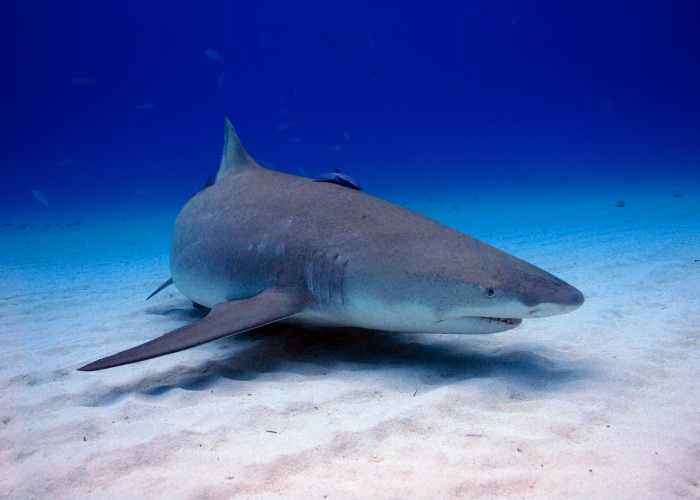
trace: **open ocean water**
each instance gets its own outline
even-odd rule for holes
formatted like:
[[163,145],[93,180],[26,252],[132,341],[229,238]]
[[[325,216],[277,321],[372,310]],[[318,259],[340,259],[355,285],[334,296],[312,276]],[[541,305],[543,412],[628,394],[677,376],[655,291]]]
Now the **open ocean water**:
[[[3,70],[0,200],[3,208],[38,212],[66,207],[135,206],[167,202],[181,205],[219,166],[223,116],[229,116],[250,153],[267,167],[299,175],[315,176],[338,168],[354,177],[370,194],[399,189],[419,195],[429,189],[464,189],[481,183],[514,192],[547,185],[557,190],[586,185],[593,189],[613,183],[654,185],[665,180],[686,196],[685,184],[700,177],[700,34],[695,25],[700,9],[697,2],[591,2],[568,4],[545,1],[451,2],[282,1],[124,2],[108,4],[85,1],[49,2],[7,0],[0,7],[0,47]],[[31,191],[41,191],[51,205],[44,208]]]

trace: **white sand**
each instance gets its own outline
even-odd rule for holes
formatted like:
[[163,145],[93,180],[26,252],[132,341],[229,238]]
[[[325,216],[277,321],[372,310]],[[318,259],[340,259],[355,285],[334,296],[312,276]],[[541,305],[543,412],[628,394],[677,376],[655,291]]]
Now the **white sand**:
[[[282,326],[235,336],[163,358],[95,373],[74,371],[83,364],[143,342],[197,318],[197,313],[173,286],[147,303],[143,299],[168,277],[168,247],[174,211],[163,217],[85,217],[80,226],[48,228],[33,219],[32,227],[20,229],[21,217],[7,216],[15,225],[0,228],[0,497],[108,497],[118,498],[257,497],[334,498],[363,497],[617,497],[621,498],[700,497],[700,197],[697,190],[678,199],[663,190],[658,193],[628,192],[624,209],[613,208],[616,195],[514,198],[509,194],[487,197],[440,195],[445,201],[414,200],[411,206],[557,274],[585,292],[587,303],[570,315],[528,321],[513,331],[483,337],[300,332]],[[73,221],[55,213],[51,223]]]

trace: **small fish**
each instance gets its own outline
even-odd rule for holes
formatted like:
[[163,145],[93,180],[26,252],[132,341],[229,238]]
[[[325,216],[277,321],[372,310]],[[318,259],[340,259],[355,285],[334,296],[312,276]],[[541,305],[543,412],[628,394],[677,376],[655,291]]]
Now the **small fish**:
[[342,144],[335,144],[329,148],[330,151],[335,152],[340,150],[342,146],[340,145]]
[[56,161],[58,166],[61,167],[65,167],[71,165],[73,162],[73,160],[69,158],[64,158],[66,159],[58,160]]
[[289,122],[282,123],[277,126],[277,130],[280,131],[288,130],[289,129],[295,126],[295,122],[293,121]]
[[375,49],[374,48],[374,42],[371,36],[368,36],[369,44],[371,50]]
[[349,141],[349,133],[346,131],[344,134],[344,139],[347,141]]
[[205,55],[210,58],[213,59],[221,61],[225,60],[224,59],[224,57],[219,55],[217,52],[212,49],[209,49],[205,51]]
[[224,82],[225,78],[225,72],[222,72],[222,73],[218,79],[217,81],[217,85],[219,89],[223,87]]
[[149,109],[151,109],[155,107],[155,103],[151,102],[145,102],[135,105],[135,108],[138,109],[144,110]]
[[49,203],[47,196],[41,191],[39,190],[32,190],[31,192],[38,201],[46,205],[50,204]]
[[320,177],[314,180],[318,182],[324,182],[333,183],[352,189],[357,190],[361,190],[361,188],[353,178],[347,175],[342,173],[337,167],[334,167],[335,172],[331,173],[324,174]]
[[141,187],[137,187],[133,189],[132,200],[131,198],[131,203],[134,204],[138,203],[142,198],[143,197],[148,195],[149,193]]
[[90,84],[94,84],[95,82],[95,76],[91,77],[87,78],[89,77],[76,76],[71,79],[71,83],[79,85]]

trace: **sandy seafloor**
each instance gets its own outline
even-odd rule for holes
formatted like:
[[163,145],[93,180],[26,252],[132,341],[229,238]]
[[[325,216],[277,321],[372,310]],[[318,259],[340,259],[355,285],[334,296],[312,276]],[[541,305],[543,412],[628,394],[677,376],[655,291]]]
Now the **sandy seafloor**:
[[[75,371],[83,364],[149,340],[201,316],[173,286],[148,302],[143,299],[169,276],[168,249],[177,206],[147,211],[132,206],[102,210],[38,206],[29,213],[1,213],[0,236],[0,496],[11,498],[46,497],[183,498],[270,497],[322,498],[533,497],[699,498],[700,486],[700,188],[684,184],[682,198],[673,197],[673,185],[531,192],[514,186],[487,193],[476,190],[394,195],[393,199],[551,271],[582,290],[588,302],[573,314],[527,321],[512,331],[486,336],[380,334],[354,331],[308,332],[280,326],[229,337],[185,352],[92,374]],[[626,208],[614,208],[616,198],[625,198]]]

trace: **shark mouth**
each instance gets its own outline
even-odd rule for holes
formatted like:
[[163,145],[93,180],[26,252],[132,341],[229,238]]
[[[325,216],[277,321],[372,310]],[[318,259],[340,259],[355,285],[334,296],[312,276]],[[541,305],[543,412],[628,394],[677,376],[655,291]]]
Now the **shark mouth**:
[[481,317],[481,319],[486,320],[490,322],[494,322],[493,321],[502,323],[514,326],[518,326],[522,321],[522,319],[518,318],[507,318],[485,317]]

